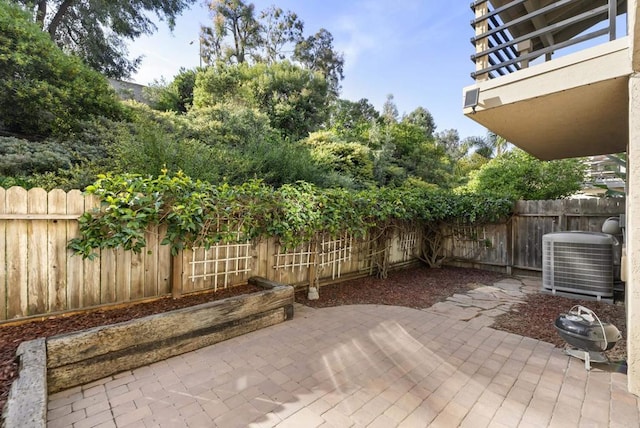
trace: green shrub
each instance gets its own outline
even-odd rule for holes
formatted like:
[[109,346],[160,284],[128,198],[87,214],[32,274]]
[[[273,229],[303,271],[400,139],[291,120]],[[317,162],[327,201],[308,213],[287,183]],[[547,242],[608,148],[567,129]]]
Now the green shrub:
[[17,177],[57,170],[57,169],[71,166],[71,154],[57,143],[50,141],[31,141],[10,137],[0,137],[0,175]]
[[83,120],[97,116],[119,117],[120,112],[119,102],[103,76],[87,67],[78,58],[64,54],[38,26],[30,21],[29,16],[17,6],[10,5],[6,2],[0,2],[0,94],[0,127],[11,132],[43,137],[55,134],[63,134],[75,128]]

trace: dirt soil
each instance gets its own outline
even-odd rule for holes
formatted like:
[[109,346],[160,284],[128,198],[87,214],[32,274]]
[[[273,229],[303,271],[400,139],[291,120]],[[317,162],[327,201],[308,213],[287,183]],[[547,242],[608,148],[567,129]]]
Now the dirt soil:
[[[319,300],[307,301],[306,291],[298,291],[295,296],[297,302],[316,308],[352,304],[377,304],[396,305],[417,308],[426,308],[457,293],[463,293],[481,285],[489,285],[500,279],[501,275],[480,270],[456,268],[428,269],[423,266],[404,270],[391,272],[386,280],[369,277],[321,287]],[[90,328],[124,321],[149,315],[261,290],[254,286],[246,285],[212,293],[184,297],[178,300],[168,298],[107,310],[101,310],[66,316],[61,316],[14,325],[0,325],[0,409],[4,407],[10,386],[17,374],[18,367],[15,361],[15,351],[22,341]],[[609,321],[618,327],[624,334],[626,330],[623,306],[610,305],[540,294],[529,295],[525,304],[515,306],[513,311],[496,319],[495,328],[553,343],[559,346],[565,345],[553,328],[553,322],[559,314],[568,310],[575,304],[581,304],[595,311],[603,321]],[[608,355],[613,360],[623,360],[626,356],[625,342],[621,340]]]

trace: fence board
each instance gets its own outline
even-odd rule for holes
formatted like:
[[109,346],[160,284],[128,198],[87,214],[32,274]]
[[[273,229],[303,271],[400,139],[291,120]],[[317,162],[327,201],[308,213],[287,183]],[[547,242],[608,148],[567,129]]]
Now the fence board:
[[145,270],[146,251],[143,250],[141,253],[133,254],[131,256],[131,276],[130,297],[132,300],[144,298]]
[[[83,263],[84,275],[84,286],[83,293],[85,306],[93,306],[101,304],[102,288],[101,278],[102,278],[101,268],[102,250],[93,250],[98,255],[92,260],[84,259]],[[85,210],[90,211],[99,207],[99,200],[93,195],[85,195]]]
[[[27,279],[28,241],[28,222],[23,220],[7,221],[6,233],[7,281],[7,318],[12,318],[28,315],[28,284]],[[24,188],[12,187],[6,191],[6,205],[8,214],[22,213],[26,213],[28,208],[27,201],[27,192]]]
[[[171,271],[172,259],[170,247],[167,245],[159,245],[157,258],[158,262],[157,291],[157,295],[166,295],[171,293]],[[158,233],[158,239],[160,243],[166,235],[167,229],[167,225],[159,226]]]
[[[61,220],[49,220],[46,222],[48,231],[48,241],[47,245],[48,249],[48,278],[49,300],[48,304],[50,313],[67,309],[67,303],[66,246],[68,239],[66,225],[67,221]],[[50,214],[67,214],[67,206],[66,193],[59,189],[50,191],[47,199]]]
[[[7,315],[7,262],[6,253],[7,255],[6,246],[6,229],[7,221],[0,221],[0,320],[6,319]],[[4,188],[0,188],[0,214],[7,213],[5,200],[6,196],[6,191]]]
[[[67,276],[66,280],[67,296],[67,303],[69,308],[80,308],[85,305],[83,289],[85,277],[84,274],[84,264],[80,256],[75,256],[72,251],[67,249],[66,252],[66,270]],[[67,195],[67,214],[76,214],[79,216],[83,213],[85,204],[83,194],[78,190],[72,190]],[[67,221],[67,239],[71,239],[79,236],[79,227],[77,221]]]
[[149,297],[156,296],[158,293],[157,281],[158,267],[158,238],[156,233],[151,233],[147,232],[145,235],[147,242],[147,246],[143,251],[145,258],[145,264],[144,262],[145,269],[144,292],[145,297]]
[[[48,290],[48,274],[49,266],[45,263],[28,263],[27,284],[28,314],[37,314],[46,312],[50,306],[48,299],[49,295],[55,295],[55,291]],[[34,220],[27,222],[27,256],[28,260],[48,260],[48,220]],[[32,214],[47,214],[48,207],[47,192],[43,189],[34,188],[27,192],[27,213]]]
[[101,287],[100,304],[116,303],[116,292],[115,285],[116,277],[115,250],[110,249],[106,249],[101,251],[100,264],[100,279]]
[[121,248],[115,249],[115,263],[116,267],[115,286],[115,302],[125,302],[130,300],[131,290],[131,251],[125,251]]

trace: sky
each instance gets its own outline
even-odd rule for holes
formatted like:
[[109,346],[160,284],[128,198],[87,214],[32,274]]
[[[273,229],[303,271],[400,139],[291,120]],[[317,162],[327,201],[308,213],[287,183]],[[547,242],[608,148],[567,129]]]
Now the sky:
[[[470,39],[474,34],[470,22],[473,17],[468,1],[402,0],[253,0],[256,11],[261,11],[273,5],[296,13],[304,23],[304,36],[309,36],[324,28],[333,34],[335,50],[344,54],[345,65],[340,98],[356,101],[366,97],[380,112],[388,94],[392,94],[400,114],[409,113],[418,107],[426,108],[433,115],[438,131],[457,129],[461,138],[486,135],[486,129],[462,115],[462,88],[473,83],[470,75],[474,67],[470,59],[473,49]],[[181,67],[193,68],[199,65],[199,31],[201,25],[209,25],[211,18],[208,9],[200,0],[178,18],[173,33],[161,22],[156,33],[138,39],[128,46],[131,56],[143,56],[142,64],[132,80],[142,85],[163,77],[170,82]]]

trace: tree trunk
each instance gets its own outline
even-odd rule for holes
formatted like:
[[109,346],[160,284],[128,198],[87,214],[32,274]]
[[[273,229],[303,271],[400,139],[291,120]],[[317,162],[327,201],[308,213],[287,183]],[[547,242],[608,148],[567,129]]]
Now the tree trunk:
[[39,0],[37,4],[36,23],[41,27],[39,28],[44,29],[44,21],[46,16],[47,10],[47,0]]
[[61,4],[58,10],[55,14],[50,24],[49,25],[47,30],[53,40],[58,27],[62,21],[68,10],[74,2],[74,0],[64,0]]

